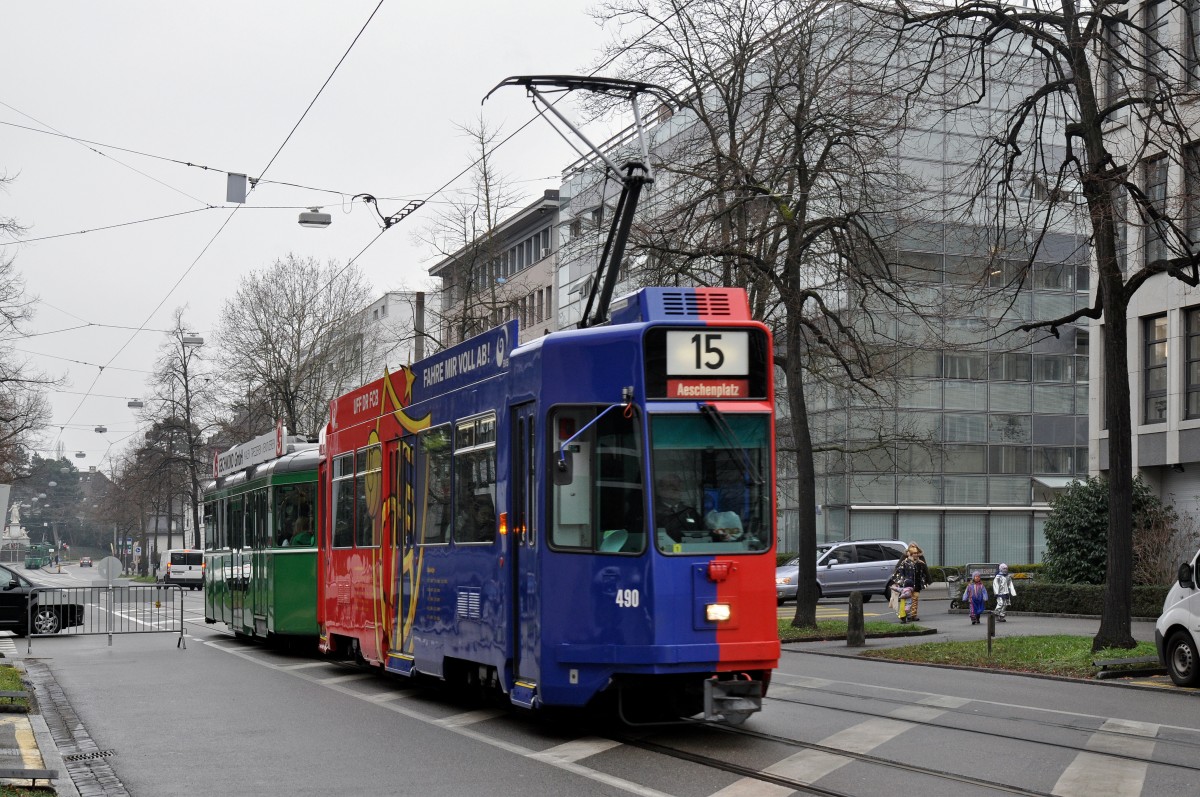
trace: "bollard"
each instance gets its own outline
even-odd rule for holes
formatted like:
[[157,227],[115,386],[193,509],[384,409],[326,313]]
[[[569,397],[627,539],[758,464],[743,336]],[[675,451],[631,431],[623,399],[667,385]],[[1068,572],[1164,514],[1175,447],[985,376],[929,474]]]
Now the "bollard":
[[993,612],[987,610],[986,614],[988,619],[987,626],[987,643],[988,655],[990,659],[992,652],[992,641],[995,636],[996,628],[995,616]]
[[861,647],[865,645],[865,639],[863,605],[863,596],[861,592],[851,592],[849,600],[847,623],[847,647]]

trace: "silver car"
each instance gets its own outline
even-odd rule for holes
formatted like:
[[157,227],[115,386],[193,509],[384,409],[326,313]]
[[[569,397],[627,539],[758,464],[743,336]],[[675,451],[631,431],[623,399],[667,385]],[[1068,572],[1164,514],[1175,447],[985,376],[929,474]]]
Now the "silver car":
[[[864,602],[876,594],[886,596],[886,588],[898,560],[906,556],[906,542],[891,540],[863,540],[821,544],[817,549],[817,576],[819,597],[846,596],[855,591],[863,592]],[[777,568],[776,575],[777,602],[781,604],[788,600],[796,600],[800,561],[796,558]]]

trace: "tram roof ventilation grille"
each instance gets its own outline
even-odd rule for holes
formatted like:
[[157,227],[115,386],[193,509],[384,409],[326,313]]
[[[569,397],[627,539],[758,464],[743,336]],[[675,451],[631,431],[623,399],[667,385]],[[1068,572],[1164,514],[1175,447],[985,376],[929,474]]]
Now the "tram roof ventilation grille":
[[717,288],[645,288],[613,302],[611,317],[612,324],[692,319],[733,320],[750,320],[749,309],[745,293],[739,289]]

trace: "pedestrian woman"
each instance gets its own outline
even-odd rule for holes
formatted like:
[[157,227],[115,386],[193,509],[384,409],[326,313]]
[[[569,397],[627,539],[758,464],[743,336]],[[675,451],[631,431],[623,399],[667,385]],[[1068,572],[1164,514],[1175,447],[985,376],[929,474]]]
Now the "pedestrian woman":
[[911,598],[905,612],[905,603],[901,602],[898,614],[903,621],[919,621],[918,609],[920,592],[929,582],[929,571],[923,554],[917,543],[910,543],[907,550],[905,557],[898,561],[891,580],[901,589],[906,588],[912,589]]

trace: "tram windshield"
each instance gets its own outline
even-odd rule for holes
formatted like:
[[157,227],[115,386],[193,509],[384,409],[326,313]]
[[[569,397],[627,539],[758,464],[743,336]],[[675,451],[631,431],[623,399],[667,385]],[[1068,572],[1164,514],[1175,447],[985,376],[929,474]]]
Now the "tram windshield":
[[762,414],[723,414],[717,423],[704,415],[652,415],[650,424],[651,464],[653,477],[654,541],[659,550],[667,554],[756,552],[767,550],[771,544],[771,485],[764,475],[770,473],[769,416]]

